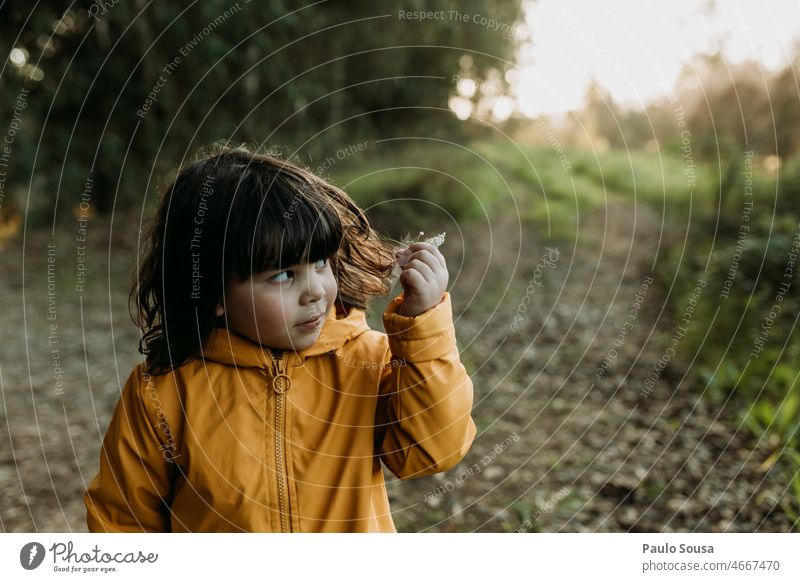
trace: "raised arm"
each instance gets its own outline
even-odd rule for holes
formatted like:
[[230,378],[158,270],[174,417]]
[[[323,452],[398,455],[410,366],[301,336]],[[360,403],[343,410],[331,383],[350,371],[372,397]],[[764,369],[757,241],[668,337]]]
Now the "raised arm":
[[462,460],[470,448],[477,431],[471,415],[473,400],[473,384],[459,357],[452,318],[450,295],[445,292],[440,303],[414,318],[397,314],[404,297],[399,295],[387,308],[383,318],[389,344],[382,373],[376,419],[377,452],[386,466],[400,479],[416,478],[448,470]]

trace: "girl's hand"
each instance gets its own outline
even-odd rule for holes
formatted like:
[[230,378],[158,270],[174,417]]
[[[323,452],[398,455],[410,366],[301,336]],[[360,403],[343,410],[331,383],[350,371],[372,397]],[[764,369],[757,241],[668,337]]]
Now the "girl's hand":
[[445,259],[438,249],[430,243],[416,242],[396,252],[397,261],[403,270],[400,276],[400,281],[404,291],[404,300],[398,309],[397,314],[408,317],[414,317],[421,314],[440,303],[443,297],[449,278]]

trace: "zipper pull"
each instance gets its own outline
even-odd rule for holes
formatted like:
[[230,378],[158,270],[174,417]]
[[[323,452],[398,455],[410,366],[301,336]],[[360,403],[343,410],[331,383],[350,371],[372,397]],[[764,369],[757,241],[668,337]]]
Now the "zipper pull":
[[284,353],[280,351],[276,357],[272,349],[270,347],[269,352],[272,357],[274,366],[274,376],[272,382],[272,387],[275,392],[279,394],[285,394],[291,386],[291,379],[285,371],[285,367],[281,366],[284,364]]

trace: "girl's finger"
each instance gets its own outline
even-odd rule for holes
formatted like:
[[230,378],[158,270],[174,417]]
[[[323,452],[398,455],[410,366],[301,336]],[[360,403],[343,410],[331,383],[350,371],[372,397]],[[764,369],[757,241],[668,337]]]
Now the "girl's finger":
[[434,272],[429,265],[419,259],[411,259],[406,265],[403,269],[413,269],[419,272],[423,277],[426,282],[431,282],[436,280]]
[[396,251],[395,255],[396,261],[400,267],[404,267],[409,260],[412,252],[406,249]]
[[442,267],[446,268],[446,262],[444,257],[437,247],[429,243],[419,242],[411,244],[408,248],[414,251],[425,251],[429,252],[432,256],[436,258]]
[[421,250],[415,252],[409,257],[409,261],[416,259],[421,261],[425,263],[430,267],[432,271],[440,271],[444,266],[438,258],[434,254],[427,250]]
[[418,289],[426,285],[426,281],[420,272],[414,269],[405,269],[400,276],[401,283],[405,283],[404,288]]

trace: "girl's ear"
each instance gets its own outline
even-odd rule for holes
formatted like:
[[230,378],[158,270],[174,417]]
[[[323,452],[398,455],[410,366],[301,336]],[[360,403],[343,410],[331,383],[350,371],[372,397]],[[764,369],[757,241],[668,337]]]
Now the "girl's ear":
[[224,315],[224,309],[222,305],[223,304],[218,304],[216,308],[216,316],[220,317],[220,316]]

